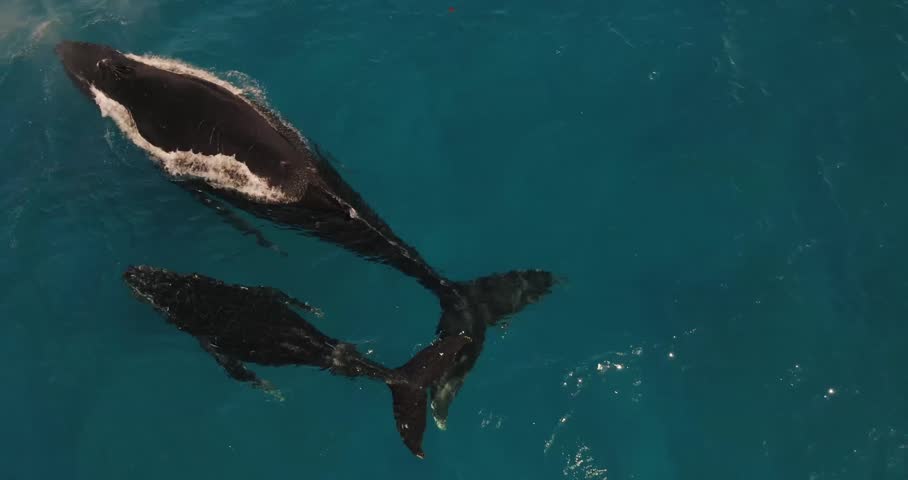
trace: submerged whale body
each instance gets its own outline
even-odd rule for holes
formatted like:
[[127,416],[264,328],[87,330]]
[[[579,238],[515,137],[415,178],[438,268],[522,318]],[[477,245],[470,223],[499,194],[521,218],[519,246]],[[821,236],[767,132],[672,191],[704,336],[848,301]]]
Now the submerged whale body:
[[437,296],[443,309],[436,331],[440,338],[468,334],[474,340],[457,354],[457,363],[431,385],[433,414],[439,428],[444,428],[449,406],[481,352],[487,326],[493,325],[549,293],[556,280],[551,273],[540,270],[511,271],[466,282],[450,281],[433,269],[415,249],[400,239],[344,180],[320,152],[318,148],[269,109],[246,97],[244,92],[206,72],[172,60],[124,54],[108,46],[78,42],[62,42],[55,48],[67,73],[78,88],[96,102],[103,116],[110,117],[135,144],[149,153],[166,172],[199,192],[206,203],[214,196],[257,216],[341,246],[369,260],[386,264],[411,277]]
[[230,285],[215,279],[196,274],[186,275],[148,266],[131,266],[123,274],[124,280],[137,296],[165,315],[169,323],[197,338],[202,346],[232,378],[249,383],[258,388],[273,392],[273,387],[244,366],[244,362],[275,366],[290,365],[306,365],[319,367],[337,375],[349,377],[367,377],[385,382],[391,388],[394,415],[398,430],[406,446],[419,458],[424,456],[421,446],[426,423],[427,387],[455,362],[457,352],[471,340],[463,336],[450,336],[436,342],[419,352],[405,365],[396,369],[390,369],[361,355],[354,346],[325,335],[301,316],[298,311],[319,314],[315,308],[273,288]]

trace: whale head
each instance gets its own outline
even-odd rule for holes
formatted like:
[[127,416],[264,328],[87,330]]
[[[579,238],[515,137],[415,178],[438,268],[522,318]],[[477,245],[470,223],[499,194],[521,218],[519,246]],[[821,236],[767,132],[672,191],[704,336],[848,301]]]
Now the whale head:
[[129,266],[123,274],[123,278],[125,282],[137,297],[160,309],[166,309],[178,300],[178,294],[180,287],[185,281],[178,275],[164,269],[141,265],[142,266]]
[[87,95],[91,96],[92,86],[111,97],[120,89],[129,82],[134,75],[134,62],[118,51],[108,46],[84,42],[68,41],[62,41],[56,45],[55,50],[67,74],[78,88]]

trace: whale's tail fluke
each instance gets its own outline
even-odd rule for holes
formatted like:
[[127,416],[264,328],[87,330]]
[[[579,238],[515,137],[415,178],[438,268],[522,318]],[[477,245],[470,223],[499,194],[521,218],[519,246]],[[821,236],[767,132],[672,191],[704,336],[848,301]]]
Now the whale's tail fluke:
[[432,385],[431,394],[433,415],[439,429],[445,429],[449,407],[460,388],[466,375],[472,368],[481,351],[487,326],[495,325],[540,299],[551,291],[557,280],[553,273],[542,270],[516,270],[505,273],[489,275],[469,282],[458,282],[455,295],[442,298],[441,303],[443,310],[437,333],[443,338],[452,335],[469,335],[474,340],[458,352],[457,360],[451,369],[446,370],[441,378]]
[[460,290],[466,298],[469,307],[488,325],[494,325],[512,315],[517,313],[530,304],[535,303],[550,292],[557,280],[551,272],[535,269],[537,270],[516,270],[501,274],[495,274],[479,278],[469,282],[459,283]]
[[405,444],[412,453],[420,458],[425,457],[421,446],[426,424],[427,396],[429,386],[440,378],[454,364],[457,353],[472,341],[467,336],[451,336],[437,341],[419,352],[407,363],[394,371],[392,377],[388,382],[392,395],[394,416],[397,428]]

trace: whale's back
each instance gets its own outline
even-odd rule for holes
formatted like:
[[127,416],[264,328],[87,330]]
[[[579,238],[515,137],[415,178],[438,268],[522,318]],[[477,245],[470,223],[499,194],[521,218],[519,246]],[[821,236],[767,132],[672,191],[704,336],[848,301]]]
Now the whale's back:
[[268,203],[288,203],[299,199],[315,171],[315,157],[304,142],[288,137],[286,128],[274,124],[275,114],[217,83],[183,72],[177,73],[130,58],[129,72],[115,90],[106,92],[95,89],[94,94],[104,113],[104,102],[110,107],[107,112],[133,141],[163,162],[165,169],[178,176],[198,177],[217,188],[231,190]]

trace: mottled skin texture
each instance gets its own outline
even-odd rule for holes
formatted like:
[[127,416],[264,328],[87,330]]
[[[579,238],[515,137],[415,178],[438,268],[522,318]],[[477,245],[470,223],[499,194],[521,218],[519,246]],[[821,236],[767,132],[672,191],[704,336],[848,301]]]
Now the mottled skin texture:
[[[90,84],[127,108],[135,119],[139,131],[144,138],[165,151],[188,150],[209,155],[220,154],[233,155],[254,173],[290,197],[286,202],[264,202],[230,190],[214,188],[202,181],[182,182],[197,192],[216,196],[259,217],[299,230],[352,251],[369,260],[386,264],[413,278],[438,297],[443,310],[436,332],[442,338],[465,333],[475,340],[459,353],[456,366],[432,386],[433,410],[439,427],[444,425],[449,405],[481,353],[487,327],[535,302],[550,291],[555,282],[553,274],[540,270],[525,270],[492,275],[470,282],[457,282],[446,279],[428,264],[415,249],[403,241],[341,177],[315,145],[305,141],[272,112],[205,80],[160,69],[132,60],[110,47],[80,42],[61,42],[56,49],[68,74],[80,89],[88,93]],[[255,232],[252,228],[242,227],[245,233]],[[259,234],[259,243],[270,246]]]
[[124,275],[124,280],[137,297],[149,303],[164,315],[169,323],[198,339],[201,345],[225,370],[230,377],[272,392],[273,387],[244,366],[245,362],[271,366],[298,365],[314,366],[345,377],[366,377],[382,381],[391,387],[396,424],[403,441],[415,455],[422,457],[421,443],[425,427],[427,387],[450,368],[460,350],[471,341],[465,336],[448,337],[423,349],[401,368],[390,369],[361,355],[352,344],[342,342],[324,334],[306,320],[300,313],[318,314],[317,309],[274,288],[233,285],[198,274],[186,275],[148,266],[128,267]]

